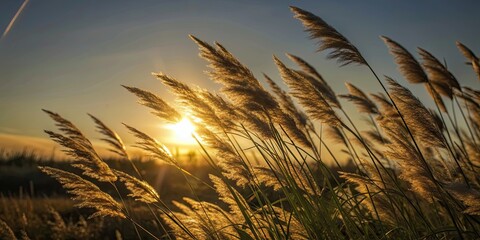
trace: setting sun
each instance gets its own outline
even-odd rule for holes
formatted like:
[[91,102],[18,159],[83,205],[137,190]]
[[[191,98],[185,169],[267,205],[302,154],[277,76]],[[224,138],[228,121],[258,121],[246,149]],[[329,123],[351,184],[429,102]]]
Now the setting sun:
[[172,131],[172,137],[175,142],[179,144],[193,144],[196,142],[192,135],[193,134],[195,130],[195,126],[192,124],[188,118],[183,118],[182,120],[175,124],[170,124],[166,127]]

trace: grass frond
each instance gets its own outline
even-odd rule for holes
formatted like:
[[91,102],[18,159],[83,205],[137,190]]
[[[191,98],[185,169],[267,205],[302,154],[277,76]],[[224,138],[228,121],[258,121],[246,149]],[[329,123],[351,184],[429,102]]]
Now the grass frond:
[[328,24],[321,18],[307,11],[292,6],[290,9],[294,13],[294,17],[300,20],[306,29],[306,31],[310,33],[310,38],[318,40],[319,47],[317,51],[332,50],[328,55],[328,58],[337,60],[342,66],[354,63],[361,65],[367,65],[365,60],[356,47],[352,44],[341,34],[334,28]]
[[411,83],[428,83],[428,78],[426,74],[423,70],[421,66],[418,62],[413,56],[410,52],[398,43],[388,37],[382,36],[382,39],[385,43],[389,49],[391,54],[393,55],[394,59],[398,66],[400,71],[405,78]]
[[107,217],[105,216],[125,218],[126,217],[120,204],[116,201],[108,194],[104,192],[98,187],[90,181],[86,180],[75,174],[58,169],[49,167],[39,167],[40,171],[41,171],[56,179],[71,196],[73,200],[77,201],[76,207],[85,208],[90,208],[96,210],[88,218],[99,217]]

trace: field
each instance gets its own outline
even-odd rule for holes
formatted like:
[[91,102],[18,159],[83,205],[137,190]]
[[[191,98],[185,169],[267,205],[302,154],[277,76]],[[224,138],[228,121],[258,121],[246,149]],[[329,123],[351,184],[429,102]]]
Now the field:
[[[1,183],[0,212],[1,219],[14,229],[17,236],[21,235],[22,230],[28,233],[35,239],[110,239],[114,236],[120,236],[124,239],[136,238],[137,236],[131,224],[124,219],[106,218],[86,219],[93,212],[87,209],[79,209],[74,207],[74,201],[70,199],[59,183],[39,171],[38,166],[50,166],[77,172],[66,160],[47,159],[29,151],[8,153],[4,150],[0,160],[0,179]],[[193,197],[191,191],[184,183],[186,178],[173,167],[147,159],[135,159],[135,164],[147,181],[151,183],[166,202],[178,200],[185,196]],[[162,235],[166,233],[155,222],[155,217],[143,206],[136,204],[133,200],[127,203],[133,211],[136,218],[141,219],[142,224],[148,229]],[[201,179],[208,181],[208,166],[199,163],[198,159],[187,156],[180,156],[184,163],[184,167]],[[118,169],[133,174],[134,172],[129,162],[119,159],[107,159],[106,162]],[[202,199],[214,200],[214,192],[198,184],[193,187]],[[149,238],[145,233],[140,233],[143,238]],[[126,195],[128,191],[120,189],[121,193]]]
[[[136,139],[136,146],[146,154],[141,160],[132,158],[119,135],[98,118],[90,114],[92,121],[116,157],[112,160],[101,157],[91,142],[73,122],[50,110],[43,110],[54,122],[56,130],[45,130],[51,139],[60,145],[70,157],[70,161],[43,160],[33,155],[24,154],[5,156],[1,162],[2,202],[0,227],[4,236],[21,238],[164,239],[480,239],[480,91],[471,86],[466,86],[450,72],[445,63],[426,50],[417,48],[417,57],[393,39],[381,37],[407,84],[403,84],[388,76],[381,77],[356,45],[314,13],[291,6],[292,15],[300,21],[311,38],[317,42],[319,51],[346,68],[355,65],[368,71],[372,84],[378,84],[383,91],[378,93],[367,93],[351,83],[345,83],[347,93],[337,95],[315,67],[298,56],[287,54],[289,63],[274,55],[273,60],[283,83],[265,74],[259,79],[225,47],[219,43],[210,44],[192,35],[191,40],[198,46],[200,55],[208,64],[210,78],[223,86],[218,93],[187,84],[165,73],[152,73],[177,98],[174,106],[153,92],[130,86],[123,86],[165,124],[182,124],[198,145],[194,155],[172,154],[168,148],[150,135],[130,125],[123,125]],[[480,62],[473,50],[458,41],[456,46],[465,58],[470,77],[480,79]],[[413,85],[424,86],[426,93],[421,99],[409,90]]]

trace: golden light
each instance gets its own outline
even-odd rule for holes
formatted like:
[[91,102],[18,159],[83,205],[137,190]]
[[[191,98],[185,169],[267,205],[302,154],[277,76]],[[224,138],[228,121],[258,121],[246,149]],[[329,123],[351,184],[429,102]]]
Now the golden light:
[[188,118],[183,118],[181,121],[175,124],[170,124],[166,127],[169,129],[173,132],[173,141],[178,144],[195,144],[196,142],[192,135],[195,131],[195,127],[190,121]]

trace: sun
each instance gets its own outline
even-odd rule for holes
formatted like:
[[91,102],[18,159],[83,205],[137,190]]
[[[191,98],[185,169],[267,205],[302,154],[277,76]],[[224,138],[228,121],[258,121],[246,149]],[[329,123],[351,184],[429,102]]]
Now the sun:
[[195,127],[190,121],[188,118],[183,118],[182,120],[175,124],[171,124],[167,125],[167,128],[171,130],[173,134],[172,138],[173,138],[174,142],[178,144],[195,144],[196,142],[192,135],[195,133]]

